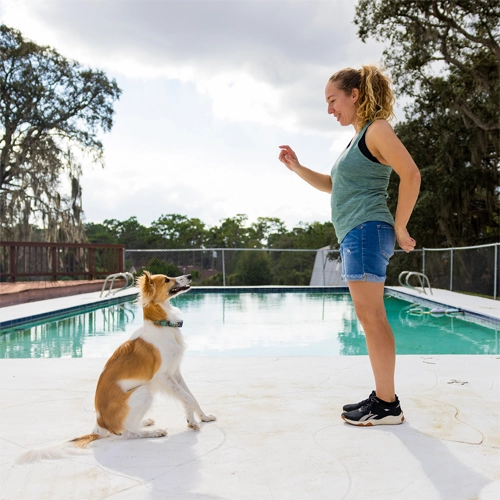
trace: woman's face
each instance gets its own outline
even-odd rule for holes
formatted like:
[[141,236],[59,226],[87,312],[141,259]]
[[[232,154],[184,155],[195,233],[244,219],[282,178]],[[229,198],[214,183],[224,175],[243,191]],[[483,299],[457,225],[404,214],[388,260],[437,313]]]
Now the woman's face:
[[355,88],[352,90],[351,94],[347,94],[338,88],[335,82],[328,82],[325,91],[325,95],[328,106],[328,114],[332,114],[342,126],[355,125],[358,120],[357,113],[357,103],[359,95],[359,90]]

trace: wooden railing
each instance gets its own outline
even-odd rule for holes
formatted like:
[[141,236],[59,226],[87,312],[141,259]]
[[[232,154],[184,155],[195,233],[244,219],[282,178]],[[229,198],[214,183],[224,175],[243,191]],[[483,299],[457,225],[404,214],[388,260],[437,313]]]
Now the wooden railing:
[[54,243],[30,242],[20,242],[0,241],[0,281],[7,281],[14,282],[19,278],[38,279],[43,280],[49,278],[54,282],[61,277],[71,277],[91,280],[97,278],[124,271],[124,255],[125,245],[109,244]]

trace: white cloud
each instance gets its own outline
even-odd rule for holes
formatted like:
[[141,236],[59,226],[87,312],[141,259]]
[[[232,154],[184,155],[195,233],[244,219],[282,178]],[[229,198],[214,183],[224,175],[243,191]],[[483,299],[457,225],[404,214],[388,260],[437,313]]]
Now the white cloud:
[[239,121],[245,121],[261,123],[265,125],[277,125],[276,121],[271,118],[279,107],[281,98],[280,91],[267,83],[256,80],[244,73],[221,73],[209,79],[198,81],[197,88],[200,92],[205,93],[213,100],[213,110],[215,118]]
[[223,219],[244,212],[252,222],[259,216],[279,217],[291,227],[301,221],[329,221],[329,197],[307,185],[278,162],[278,146],[285,143],[293,146],[304,165],[327,174],[335,158],[354,134],[341,128],[326,112],[324,87],[329,76],[339,68],[379,61],[382,45],[360,43],[353,24],[354,0],[53,0],[0,0],[0,17],[3,23],[21,30],[24,36],[40,44],[53,46],[62,54],[92,68],[102,68],[124,91],[116,106],[113,131],[104,137],[106,164],[105,170],[85,168],[82,181],[84,207],[87,220],[97,222],[110,218],[124,219],[134,216],[147,225],[164,213],[177,213],[199,218],[210,226]]
[[234,121],[249,121],[280,126],[287,130],[301,130],[307,133],[326,133],[332,125],[317,111],[318,93],[332,72],[342,66],[377,60],[382,52],[379,44],[364,45],[356,38],[353,24],[354,4],[352,0],[323,1],[265,0],[164,0],[123,1],[109,0],[3,0],[3,18],[39,42],[59,47],[64,55],[128,78],[165,78],[194,83],[199,91],[207,94],[213,100],[213,110],[216,117]]

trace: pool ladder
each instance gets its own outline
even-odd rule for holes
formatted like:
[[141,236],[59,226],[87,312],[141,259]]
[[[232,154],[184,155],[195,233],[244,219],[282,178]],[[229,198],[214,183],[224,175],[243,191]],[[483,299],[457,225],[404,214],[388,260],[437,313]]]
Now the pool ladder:
[[[433,294],[432,289],[428,278],[425,274],[418,272],[404,271],[399,274],[398,280],[401,286],[407,287],[420,293],[428,294],[426,293],[426,286],[432,296]],[[412,276],[416,276],[418,278],[421,289],[418,288],[409,284],[409,280]],[[403,278],[405,274],[406,276],[405,282],[403,284]]]
[[[124,290],[130,287],[134,284],[134,277],[132,273],[128,272],[124,272],[122,273],[117,273],[107,276],[103,285],[101,292],[100,297],[102,297],[105,291],[109,280],[111,279],[110,286],[108,292],[105,296],[106,297],[110,295],[114,294],[119,291]],[[114,283],[117,278],[126,278],[126,285],[117,289],[113,290]]]

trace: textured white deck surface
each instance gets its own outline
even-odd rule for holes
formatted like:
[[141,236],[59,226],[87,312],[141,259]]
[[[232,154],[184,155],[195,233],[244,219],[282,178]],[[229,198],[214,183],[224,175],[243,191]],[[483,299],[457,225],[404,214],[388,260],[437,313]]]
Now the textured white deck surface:
[[[199,432],[187,430],[182,409],[175,401],[158,399],[151,410],[158,427],[168,427],[169,435],[164,438],[124,441],[102,440],[92,444],[87,454],[22,466],[13,466],[14,458],[27,448],[49,445],[90,432],[94,421],[93,399],[96,382],[106,359],[0,359],[0,500],[79,499],[282,500],[332,500],[336,499],[497,500],[500,496],[500,356],[452,356],[399,356],[397,362],[397,390],[407,420],[402,425],[360,428],[347,425],[340,418],[342,404],[363,400],[373,388],[368,357],[186,357],[183,366],[184,377],[205,411],[217,415],[217,422],[203,424]],[[444,293],[441,302],[453,306],[478,307],[483,313],[494,317],[499,303]],[[83,295],[67,298],[29,305],[31,312],[91,300]],[[22,316],[22,309],[17,306],[2,309],[4,319]]]
[[22,466],[12,466],[13,459],[26,448],[43,446],[90,432],[93,424],[93,397],[96,381],[105,359],[53,359],[1,360],[0,403],[0,498],[5,499],[245,499],[426,499],[499,499],[500,491],[500,356],[399,356],[397,369],[398,391],[407,420],[400,426],[352,427],[340,420],[341,405],[366,397],[371,389],[371,372],[367,356],[356,357],[278,358],[185,358],[184,377],[206,412],[216,414],[218,422],[203,424],[200,432],[186,430],[182,408],[176,402],[158,400],[151,410],[158,426],[169,428],[169,435],[164,438],[112,442],[108,439],[96,442],[88,454]]

